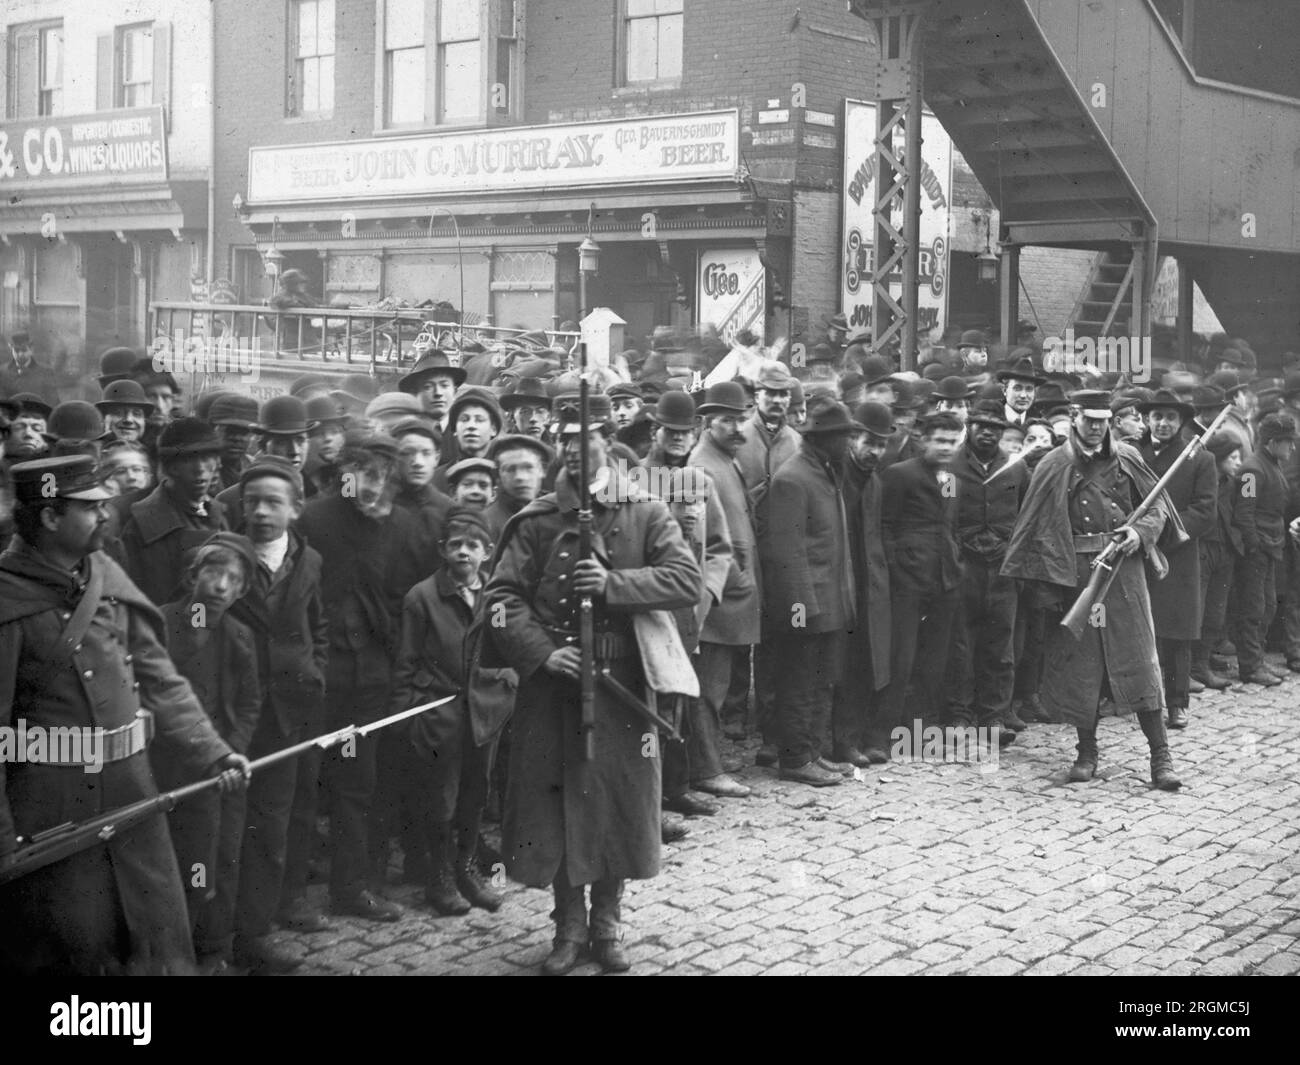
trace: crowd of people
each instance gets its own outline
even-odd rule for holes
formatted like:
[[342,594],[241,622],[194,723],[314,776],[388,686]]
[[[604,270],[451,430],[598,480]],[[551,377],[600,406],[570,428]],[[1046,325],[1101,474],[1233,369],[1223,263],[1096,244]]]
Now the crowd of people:
[[[666,331],[593,373],[585,406],[570,353],[540,343],[482,371],[464,351],[429,351],[388,387],[367,375],[304,375],[264,403],[233,390],[184,397],[175,378],[129,348],[102,355],[99,402],[57,401],[12,337],[0,391],[0,725],[99,727],[111,738],[98,771],[47,756],[0,764],[0,867],[43,831],[208,775],[221,783],[166,817],[0,887],[0,966],[12,972],[289,971],[298,963],[270,936],[276,925],[312,934],[331,926],[306,889],[323,879],[332,914],[391,923],[403,913],[384,893],[390,875],[423,886],[427,906],[448,917],[502,906],[500,875],[554,892],[555,940],[543,970],[564,973],[587,951],[609,972],[629,968],[620,938],[622,884],[658,872],[661,845],[749,792],[731,741],[757,736],[756,763],[801,786],[827,788],[892,759],[915,724],[941,726],[950,745],[1004,746],[1025,730],[1063,721],[1077,730],[1071,782],[1094,776],[1100,716],[1134,714],[1149,742],[1153,786],[1178,788],[1167,731],[1190,727],[1193,694],[1234,684],[1277,686],[1284,677],[1264,656],[1274,641],[1300,673],[1300,473],[1295,448],[1300,366],[1288,355],[1282,378],[1261,377],[1248,344],[1225,337],[1156,363],[1152,380],[1045,368],[1038,344],[999,349],[974,330],[906,373],[837,317],[813,348],[768,349],[749,331],[701,362],[702,345]],[[308,738],[450,696],[451,700],[389,729],[249,773],[249,762]],[[1060,625],[1111,543],[1120,552],[1080,634]],[[582,714],[580,623],[592,606],[596,713]],[[578,519],[589,496],[594,544],[584,558]],[[500,849],[485,842],[484,819],[501,822]],[[1195,439],[1162,493],[1152,490]],[[580,490],[583,441],[592,481]]]

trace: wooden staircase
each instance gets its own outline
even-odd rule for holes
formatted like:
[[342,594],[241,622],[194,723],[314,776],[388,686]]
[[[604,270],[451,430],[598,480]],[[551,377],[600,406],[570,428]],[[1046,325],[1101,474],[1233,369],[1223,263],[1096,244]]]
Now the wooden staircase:
[[1131,246],[1120,246],[1114,249],[1099,252],[1095,258],[1092,272],[1069,319],[1076,337],[1100,337],[1126,334],[1134,317],[1133,294],[1134,261]]

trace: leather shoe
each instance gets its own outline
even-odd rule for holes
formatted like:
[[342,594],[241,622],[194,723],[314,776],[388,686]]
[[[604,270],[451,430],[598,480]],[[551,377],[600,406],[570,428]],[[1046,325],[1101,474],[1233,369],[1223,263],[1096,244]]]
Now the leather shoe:
[[834,761],[845,763],[860,768],[865,768],[871,764],[870,758],[855,747],[851,746],[846,748],[835,748],[833,755]]
[[[1231,680],[1207,668],[1192,670],[1191,675],[1192,679],[1199,681],[1206,689],[1218,691],[1225,690],[1231,686]],[[1300,660],[1296,663],[1300,667]]]
[[1206,685],[1197,678],[1193,676],[1189,676],[1188,683],[1188,689],[1190,694],[1198,694],[1203,693],[1206,689]]
[[604,972],[627,972],[631,967],[631,963],[621,945],[618,941],[610,939],[592,940],[590,947],[592,956]]
[[779,779],[808,784],[815,787],[824,787],[837,785],[843,782],[842,774],[825,770],[815,760],[798,767],[781,767]]
[[890,759],[889,754],[885,751],[881,749],[872,747],[867,749],[863,752],[870,765],[880,765],[887,764]]
[[264,938],[258,938],[249,942],[236,945],[233,956],[234,964],[240,968],[247,969],[251,975],[275,975],[288,973],[297,969],[301,964],[303,959],[294,956],[269,942]]
[[689,835],[689,829],[679,821],[661,815],[661,839],[664,844],[677,842]]
[[1049,723],[1049,718],[1042,706],[1040,696],[1036,693],[1015,701],[1013,708],[1021,720],[1027,723]]
[[721,761],[722,769],[725,774],[733,775],[742,771],[747,767],[747,763],[741,758],[723,758]]
[[1213,671],[1221,673],[1228,673],[1234,668],[1232,663],[1227,656],[1220,654],[1212,654],[1209,658],[1208,664]]
[[843,776],[851,777],[854,770],[854,765],[846,762],[834,761],[823,756],[820,756],[815,759],[816,764],[822,769],[828,772],[837,773]]
[[716,805],[704,799],[689,792],[685,792],[681,795],[668,799],[664,799],[662,803],[663,809],[689,817],[708,816],[716,815],[720,810]]
[[550,953],[542,965],[542,974],[550,976],[556,976],[563,975],[573,969],[579,962],[581,951],[580,944],[565,940],[556,940]]
[[692,786],[695,790],[716,796],[732,798],[746,798],[752,794],[751,789],[725,774],[721,774],[714,777],[694,782]]
[[755,765],[762,767],[773,767],[777,765],[779,760],[779,751],[775,744],[764,744],[759,749],[755,757]]
[[1013,733],[1017,733],[1023,731],[1027,728],[1027,722],[1017,715],[1014,705],[1006,709],[1001,722],[1001,726],[1004,731],[1009,731]]
[[1168,727],[1174,729],[1182,729],[1186,728],[1188,721],[1187,709],[1180,707],[1170,707],[1168,714]]
[[1258,669],[1241,677],[1242,683],[1259,685],[1267,687],[1279,686],[1283,682],[1275,675],[1262,669]]
[[284,928],[302,933],[320,933],[328,930],[333,926],[326,916],[302,900],[297,900],[290,906],[281,910],[277,917],[277,921]]
[[397,906],[386,900],[378,899],[369,891],[362,891],[351,899],[332,902],[331,912],[337,915],[357,917],[392,924],[400,919],[402,910]]

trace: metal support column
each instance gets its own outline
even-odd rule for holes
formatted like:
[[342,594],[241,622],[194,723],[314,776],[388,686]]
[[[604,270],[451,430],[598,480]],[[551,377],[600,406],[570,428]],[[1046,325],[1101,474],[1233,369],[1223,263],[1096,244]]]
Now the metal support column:
[[1178,293],[1177,314],[1178,358],[1185,362],[1194,355],[1194,291],[1192,274],[1186,258],[1179,258],[1178,263]]
[[[874,95],[877,101],[875,230],[872,281],[872,351],[889,355],[897,345],[902,369],[915,369],[917,353],[922,84],[921,40],[925,16],[932,5],[929,1],[880,3],[869,0],[849,0],[849,11],[873,25],[878,48]],[[901,292],[897,298],[891,290],[891,276],[896,287],[901,278]]]
[[999,307],[1001,334],[1001,342],[1009,351],[1016,346],[1017,329],[1019,318],[1020,273],[1019,266],[1020,246],[1015,244],[1003,244],[999,264]]

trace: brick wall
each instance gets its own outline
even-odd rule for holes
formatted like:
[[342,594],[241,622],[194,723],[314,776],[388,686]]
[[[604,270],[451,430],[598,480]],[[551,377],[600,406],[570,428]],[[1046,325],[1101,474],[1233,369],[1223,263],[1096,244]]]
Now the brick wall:
[[1036,247],[1024,247],[1020,254],[1020,269],[1023,286],[1020,304],[1020,317],[1032,320],[1036,311],[1040,337],[1060,335],[1069,323],[1070,315],[1089,277],[1096,253],[1088,250]]
[[[792,243],[793,287],[789,297],[796,312],[796,339],[802,339],[809,345],[824,337],[826,319],[838,311],[839,291],[840,198],[838,192],[797,189],[795,193],[795,236]],[[802,331],[798,327],[799,320],[808,324]]]

